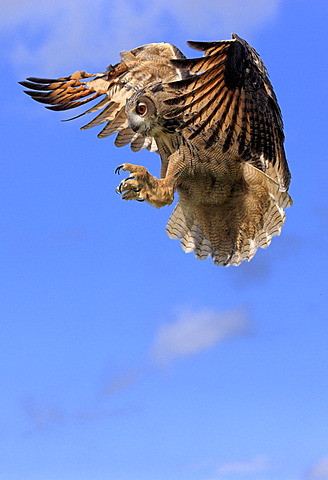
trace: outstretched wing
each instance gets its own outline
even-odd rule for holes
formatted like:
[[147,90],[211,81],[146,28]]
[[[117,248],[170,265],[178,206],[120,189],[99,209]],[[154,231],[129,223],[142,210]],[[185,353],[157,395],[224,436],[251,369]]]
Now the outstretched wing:
[[126,101],[132,96],[134,92],[156,83],[174,81],[184,78],[184,68],[177,68],[171,63],[172,59],[184,58],[183,54],[173,45],[166,43],[144,45],[131,51],[121,53],[121,62],[113,66],[109,66],[104,73],[96,74],[89,74],[83,71],[78,71],[69,76],[56,79],[44,79],[31,77],[19,83],[30,90],[24,91],[36,101],[50,106],[45,107],[56,111],[67,110],[81,106],[101,97],[100,102],[94,105],[86,111],[72,118],[77,118],[87,113],[99,112],[96,117],[81,129],[85,129],[106,123],[98,135],[101,139],[114,133],[118,133],[115,143],[116,146],[121,146],[131,143],[132,150],[136,151],[146,148],[153,151],[157,149],[155,140],[150,137],[145,137],[132,131],[129,127],[125,111]]
[[182,115],[184,120],[181,128],[189,127],[187,130],[190,140],[202,132],[208,146],[218,143],[224,152],[233,151],[242,159],[249,162],[272,178],[282,191],[287,191],[290,181],[290,174],[287,164],[283,145],[284,139],[282,118],[279,106],[265,67],[257,52],[243,40],[234,33],[231,40],[215,42],[187,42],[192,48],[206,52],[202,58],[172,60],[174,67],[190,70],[190,78],[168,84],[165,88],[173,91],[173,97],[165,101],[173,108],[168,116]]

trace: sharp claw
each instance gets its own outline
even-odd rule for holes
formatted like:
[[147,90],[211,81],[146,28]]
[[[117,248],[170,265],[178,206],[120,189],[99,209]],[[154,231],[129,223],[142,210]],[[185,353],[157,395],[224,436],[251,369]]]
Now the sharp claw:
[[124,164],[120,165],[115,169],[115,174],[120,174],[120,170],[123,169],[124,165]]
[[125,180],[122,180],[119,184],[117,188],[115,190],[117,194],[121,194],[123,193],[122,190],[123,186],[124,188],[124,184]]
[[[129,192],[134,192],[132,193],[138,194],[142,189],[137,187],[132,184],[126,183],[129,180],[135,180],[135,176],[129,176],[129,177],[121,181],[115,191],[117,194],[121,195],[123,194],[122,198],[124,199],[124,196],[129,194]],[[119,173],[119,170],[124,166],[122,165],[115,170],[116,173]],[[142,198],[134,198],[137,200],[141,202],[145,200],[141,197]]]

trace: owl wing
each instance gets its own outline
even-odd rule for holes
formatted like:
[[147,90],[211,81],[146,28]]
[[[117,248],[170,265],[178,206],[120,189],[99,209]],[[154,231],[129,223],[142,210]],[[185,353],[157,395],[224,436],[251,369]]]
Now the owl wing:
[[154,138],[141,136],[129,128],[128,122],[125,112],[125,105],[127,101],[136,91],[156,83],[178,80],[184,78],[184,68],[178,68],[171,63],[171,59],[185,58],[183,54],[173,45],[166,43],[149,44],[126,52],[121,52],[121,62],[113,66],[110,65],[104,73],[96,74],[90,74],[83,71],[78,71],[69,76],[56,79],[46,79],[31,77],[19,83],[30,90],[24,91],[38,102],[48,105],[48,109],[58,111],[67,110],[84,105],[101,97],[100,101],[84,112],[71,119],[77,118],[85,114],[97,112],[96,117],[88,123],[81,128],[86,129],[105,123],[106,124],[97,136],[102,138],[118,132],[114,145],[119,147],[130,143],[133,151],[137,151],[147,147],[150,151],[158,150]]
[[183,115],[182,129],[187,129],[190,140],[201,133],[205,136],[207,145],[219,144],[224,152],[235,152],[240,158],[252,164],[267,175],[278,184],[281,191],[287,191],[290,181],[290,175],[283,146],[284,138],[281,112],[264,64],[255,50],[244,40],[233,33],[232,40],[213,42],[187,42],[192,48],[204,51],[204,57],[193,59],[179,59],[171,61],[175,67],[190,71],[189,78],[171,83],[165,87],[173,92],[172,98],[166,101],[172,108],[168,116]]

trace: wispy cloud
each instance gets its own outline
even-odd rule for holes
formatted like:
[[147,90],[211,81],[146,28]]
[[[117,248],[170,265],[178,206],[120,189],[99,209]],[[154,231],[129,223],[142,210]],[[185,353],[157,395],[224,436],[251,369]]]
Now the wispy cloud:
[[218,312],[210,310],[203,310],[196,312],[183,312],[173,322],[161,326],[158,331],[152,349],[152,355],[155,360],[160,363],[164,363],[169,362],[176,358],[195,354],[202,351],[210,348],[233,337],[244,335],[250,331],[250,320],[247,312],[243,309],[235,309],[224,312]]
[[71,425],[98,422],[113,418],[137,415],[141,410],[141,406],[128,404],[110,408],[110,407],[105,408],[95,403],[85,408],[78,408],[71,410],[53,402],[41,402],[34,399],[25,399],[22,403],[22,408],[27,420],[29,427],[26,433],[31,434],[57,427],[63,427]]
[[217,469],[217,475],[238,475],[253,474],[263,472],[267,470],[269,466],[269,462],[267,456],[257,456],[255,458],[243,461],[238,461],[230,463],[224,464]]
[[133,385],[146,372],[146,368],[131,368],[126,369],[106,380],[101,390],[101,396],[106,396],[118,393],[127,389]]
[[36,0],[29,2],[22,0],[13,0],[3,4],[0,20],[0,27],[4,33],[2,42],[6,43],[7,58],[19,68],[42,70],[44,74],[60,74],[62,69],[73,68],[77,69],[104,68],[110,63],[116,63],[119,50],[129,49],[145,43],[161,41],[177,42],[179,38],[192,39],[221,39],[235,31],[243,35],[248,35],[260,28],[277,15],[282,0],[251,0],[247,2],[243,0],[209,0],[205,3],[197,0],[176,0],[172,3],[165,0],[114,0],[109,3],[105,0],[94,0],[90,2],[86,0]]
[[32,428],[32,431],[40,431],[46,429],[50,426],[58,425],[62,425],[66,422],[67,418],[66,412],[59,406],[53,402],[41,405],[37,403],[34,399],[29,398],[22,401],[22,407],[25,414]]
[[328,480],[328,455],[327,457],[323,458],[316,463],[310,470],[308,473],[305,478],[308,480]]

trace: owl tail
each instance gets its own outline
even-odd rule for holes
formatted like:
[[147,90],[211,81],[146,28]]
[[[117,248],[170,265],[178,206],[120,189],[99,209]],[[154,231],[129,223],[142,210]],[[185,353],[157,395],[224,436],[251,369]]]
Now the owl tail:
[[220,204],[193,204],[188,198],[181,195],[178,203],[167,224],[167,232],[170,238],[179,239],[185,252],[193,251],[196,257],[201,260],[211,256],[216,265],[238,265],[246,260],[250,262],[259,247],[266,248],[271,242],[272,237],[280,234],[285,218],[284,209],[292,204],[291,197],[285,192],[279,191],[279,186],[270,177],[248,163],[243,165],[245,185],[242,190],[235,191],[232,197]]
[[181,198],[179,202],[176,206],[167,224],[166,230],[169,237],[173,239],[180,239],[182,247],[186,253],[194,251],[195,255],[198,259],[203,260],[207,258],[214,253],[211,243],[204,235],[202,230],[197,220],[195,210],[182,203]]

